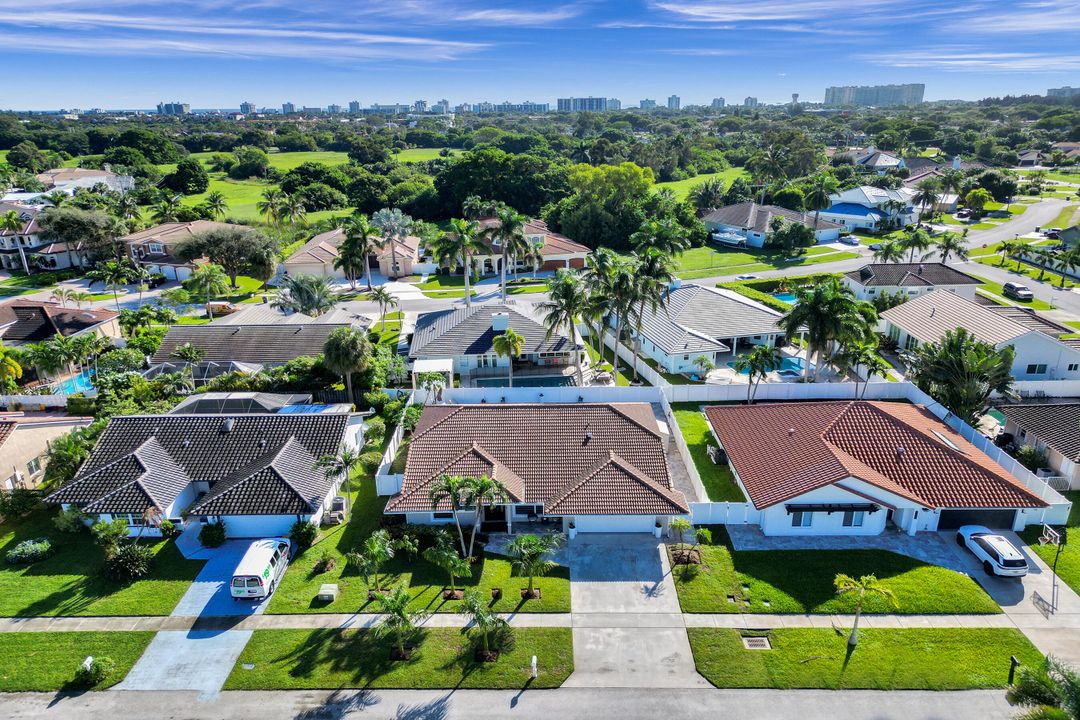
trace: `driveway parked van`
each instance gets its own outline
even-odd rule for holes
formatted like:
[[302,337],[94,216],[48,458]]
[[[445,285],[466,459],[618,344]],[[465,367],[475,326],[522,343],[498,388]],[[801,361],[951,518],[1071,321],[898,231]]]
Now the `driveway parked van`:
[[248,599],[259,600],[265,599],[273,593],[286,569],[290,560],[291,542],[285,538],[269,538],[252,542],[234,571],[230,586],[231,594],[234,600]]

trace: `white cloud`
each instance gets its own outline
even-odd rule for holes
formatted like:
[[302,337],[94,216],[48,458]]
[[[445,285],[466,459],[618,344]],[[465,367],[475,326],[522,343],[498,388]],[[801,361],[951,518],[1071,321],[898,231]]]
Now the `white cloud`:
[[890,5],[899,7],[905,5],[897,0],[863,0],[857,5],[848,0],[653,0],[650,4],[653,8],[669,12],[688,20],[703,22],[763,22],[793,20],[816,20],[831,13],[850,15],[857,12],[863,15]]
[[954,46],[895,52],[883,52],[865,55],[859,59],[878,64],[906,68],[927,68],[956,72],[1021,72],[1025,73],[1075,71],[1080,70],[1080,54],[1073,53],[1007,52],[995,52],[972,47]]
[[1022,2],[1011,5],[1003,3],[987,12],[976,13],[950,24],[950,28],[959,31],[993,33],[1059,33],[1080,30],[1080,0],[1042,0],[1037,2]]

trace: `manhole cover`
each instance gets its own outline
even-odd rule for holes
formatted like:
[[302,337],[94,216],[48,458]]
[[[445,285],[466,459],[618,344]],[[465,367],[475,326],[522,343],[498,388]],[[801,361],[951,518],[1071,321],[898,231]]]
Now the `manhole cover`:
[[745,648],[751,650],[768,650],[772,648],[768,637],[758,636],[744,637],[742,639]]

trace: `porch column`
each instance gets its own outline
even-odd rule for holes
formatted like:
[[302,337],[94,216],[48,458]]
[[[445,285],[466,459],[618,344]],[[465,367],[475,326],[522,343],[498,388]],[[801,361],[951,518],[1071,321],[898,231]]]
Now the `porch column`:
[[507,525],[508,531],[507,529],[508,534],[512,534],[513,532],[512,524],[513,520],[513,510],[512,505],[508,504],[504,506],[505,517]]

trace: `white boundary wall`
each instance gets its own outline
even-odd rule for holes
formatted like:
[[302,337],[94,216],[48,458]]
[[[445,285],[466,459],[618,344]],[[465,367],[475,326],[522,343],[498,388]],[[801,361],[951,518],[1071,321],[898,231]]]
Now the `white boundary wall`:
[[376,484],[377,494],[381,496],[393,495],[399,491],[402,485],[404,476],[400,474],[394,474],[390,472],[393,461],[403,441],[404,435],[404,411],[416,401],[416,393],[410,393],[403,409],[402,419],[396,427],[376,472]]

